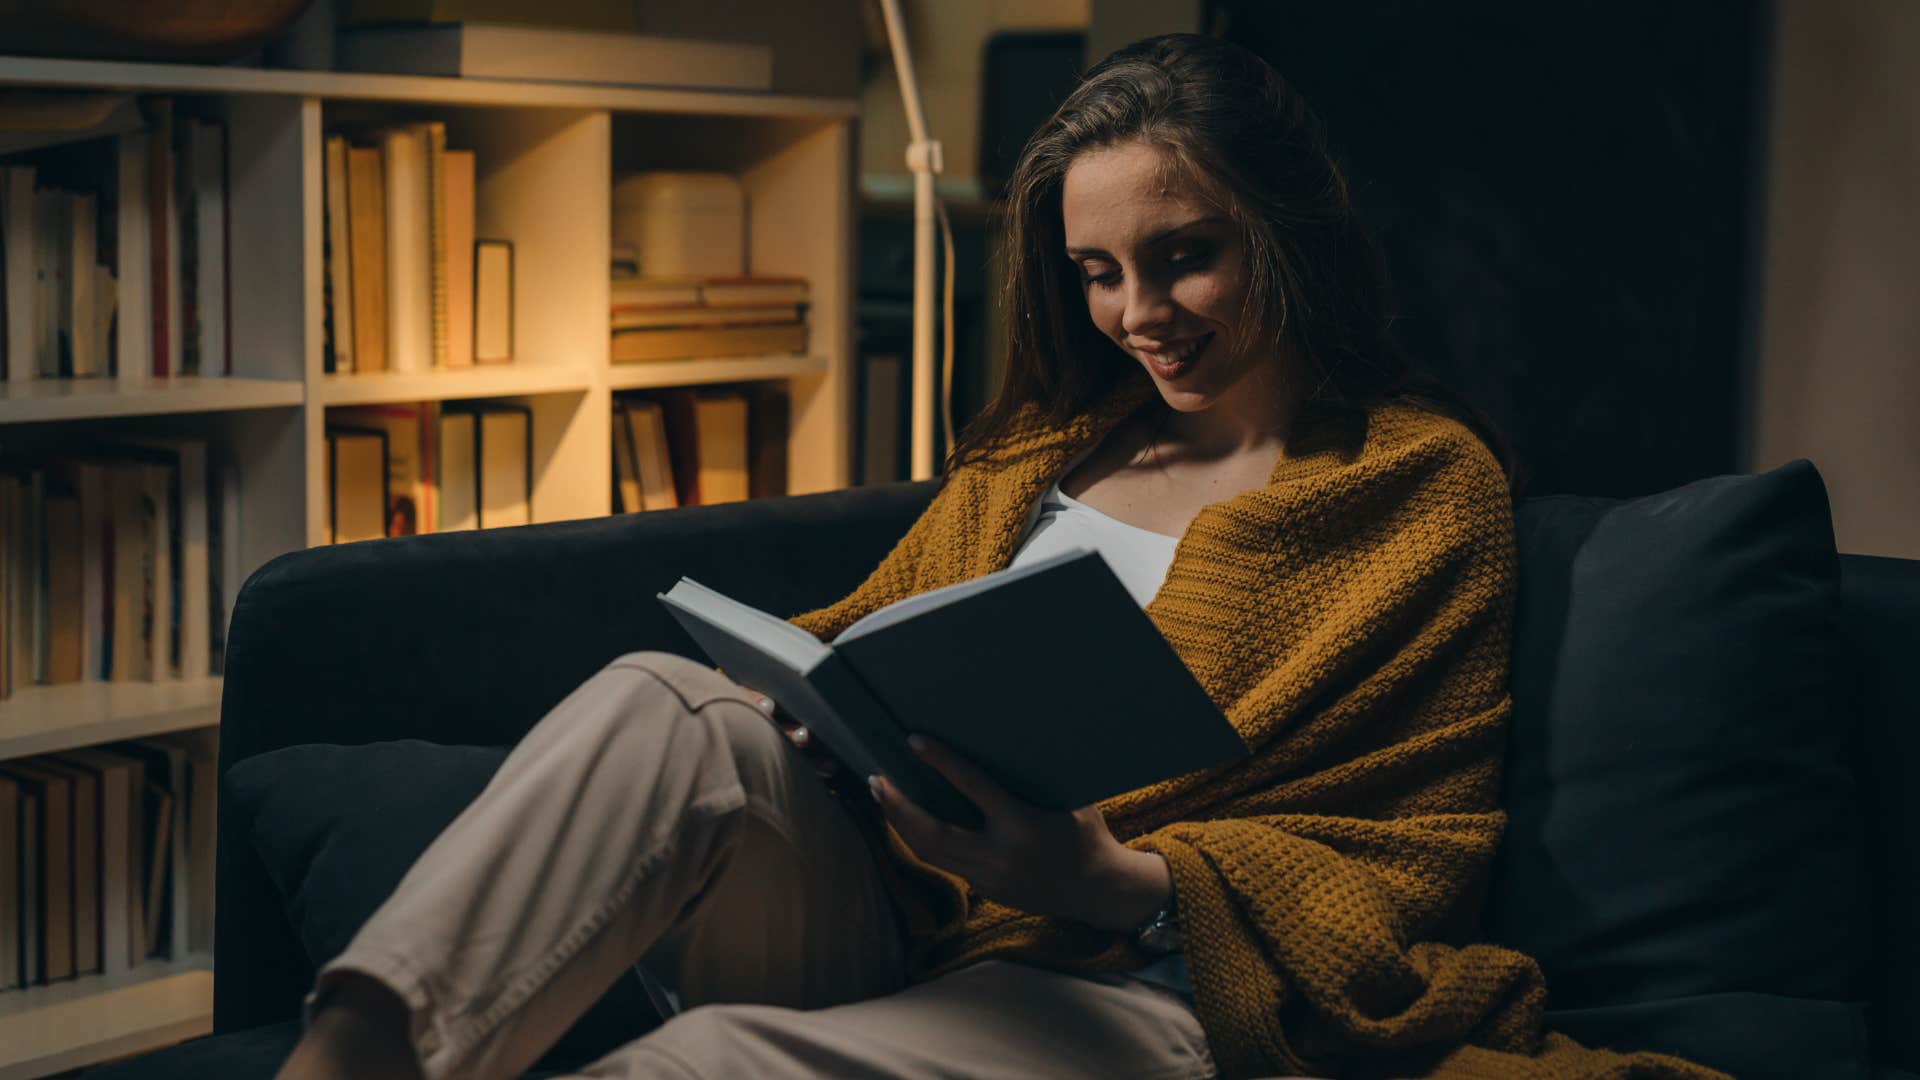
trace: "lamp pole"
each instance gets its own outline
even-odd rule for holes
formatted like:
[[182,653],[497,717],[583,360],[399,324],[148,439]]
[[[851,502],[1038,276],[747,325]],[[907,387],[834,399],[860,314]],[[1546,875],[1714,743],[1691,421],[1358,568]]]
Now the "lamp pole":
[[942,167],[941,143],[929,139],[898,0],[880,0],[909,128],[910,141],[906,151],[906,162],[914,180],[914,261],[911,436],[911,479],[920,480],[934,476],[934,414],[936,387],[934,328],[935,282],[935,180]]

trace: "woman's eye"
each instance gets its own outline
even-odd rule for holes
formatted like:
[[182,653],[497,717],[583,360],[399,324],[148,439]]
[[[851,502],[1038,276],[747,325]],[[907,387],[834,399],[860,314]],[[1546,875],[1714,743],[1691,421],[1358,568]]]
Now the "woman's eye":
[[1083,273],[1082,278],[1084,285],[1105,289],[1114,287],[1117,283],[1119,278],[1118,272],[1109,272],[1097,275]]
[[1185,251],[1176,251],[1169,260],[1169,264],[1175,269],[1184,270],[1193,269],[1205,264],[1212,252],[1202,249],[1196,249]]

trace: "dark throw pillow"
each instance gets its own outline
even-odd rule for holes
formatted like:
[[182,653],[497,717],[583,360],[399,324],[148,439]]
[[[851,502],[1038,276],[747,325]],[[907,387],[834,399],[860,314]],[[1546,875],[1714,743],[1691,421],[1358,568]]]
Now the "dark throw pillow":
[[[360,745],[304,744],[259,754],[235,764],[226,775],[222,796],[237,812],[234,820],[251,823],[249,838],[282,897],[287,917],[315,968],[341,953],[364,923],[392,893],[419,855],[482,791],[508,753],[505,748],[443,745],[413,739]],[[660,1019],[638,979],[629,971],[565,1034],[539,1063],[542,1068],[570,1068],[585,1064],[658,1025]]]
[[1867,1076],[1863,970],[1861,825],[1848,753],[1850,713],[1841,694],[1837,563],[1824,485],[1804,460],[1758,476],[1722,476],[1631,501],[1560,497],[1529,500],[1518,516],[1519,581],[1512,676],[1514,707],[1505,780],[1509,827],[1494,872],[1487,913],[1490,937],[1536,957],[1546,974],[1551,1026],[1592,1045],[1673,1052],[1744,1078]]

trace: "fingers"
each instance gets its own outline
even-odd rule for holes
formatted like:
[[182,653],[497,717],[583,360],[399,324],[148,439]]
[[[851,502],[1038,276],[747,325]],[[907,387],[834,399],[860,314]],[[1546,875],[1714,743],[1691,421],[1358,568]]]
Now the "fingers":
[[958,828],[936,818],[916,804],[883,776],[875,775],[868,778],[869,788],[889,822],[913,851],[927,861],[955,871],[966,864],[981,839],[981,834]]

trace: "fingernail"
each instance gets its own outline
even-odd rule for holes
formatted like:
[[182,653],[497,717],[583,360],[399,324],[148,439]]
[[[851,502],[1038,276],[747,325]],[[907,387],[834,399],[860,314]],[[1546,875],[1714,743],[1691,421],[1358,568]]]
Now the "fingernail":
[[882,796],[880,778],[876,773],[867,777],[870,793],[877,803]]
[[758,706],[764,711],[771,714],[775,709],[775,703],[771,698],[762,696],[758,700]]
[[810,733],[806,727],[802,726],[793,728],[792,739],[796,745],[806,745],[810,743]]
[[917,753],[923,753],[926,746],[926,740],[921,736],[917,734],[912,734],[907,737],[907,742],[910,748]]

